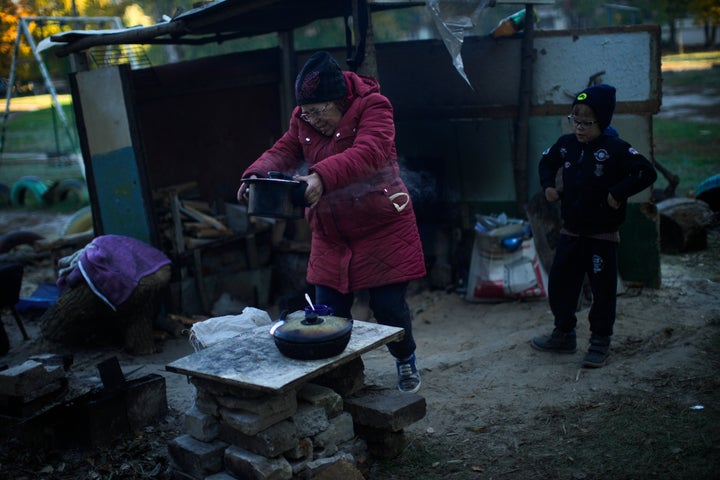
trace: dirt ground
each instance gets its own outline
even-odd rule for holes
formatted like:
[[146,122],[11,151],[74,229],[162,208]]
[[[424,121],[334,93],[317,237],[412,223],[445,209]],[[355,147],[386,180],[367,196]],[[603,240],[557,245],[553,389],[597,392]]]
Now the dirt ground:
[[[597,370],[580,369],[580,363],[589,335],[585,309],[579,313],[578,352],[572,355],[547,354],[530,349],[528,340],[551,329],[552,319],[545,300],[469,304],[458,292],[422,290],[410,296],[423,385],[420,392],[427,400],[427,416],[407,429],[408,447],[399,459],[375,464],[367,473],[368,478],[381,479],[431,478],[486,479],[571,478],[716,478],[708,473],[720,471],[720,434],[717,429],[720,412],[720,353],[720,231],[709,231],[709,248],[699,252],[662,256],[662,287],[658,289],[626,288],[619,297],[616,329],[609,365]],[[0,477],[17,479],[122,478],[167,478],[166,443],[181,432],[182,413],[192,405],[195,390],[182,376],[165,371],[165,365],[194,351],[185,336],[159,341],[160,353],[139,357],[108,349],[75,350],[70,379],[98,375],[96,364],[115,355],[130,379],[153,373],[165,376],[170,414],[160,422],[118,443],[112,454],[99,448],[90,452],[30,452],[11,442],[5,443],[0,456]],[[37,320],[25,320],[31,340],[23,341],[11,315],[2,319],[11,341],[11,350],[0,362],[11,366],[22,363],[30,355],[58,350],[42,341]],[[8,212],[3,213],[0,231],[19,226],[49,236],[66,219],[66,215]],[[391,357],[383,348],[364,355],[367,383],[392,386],[396,377]],[[613,458],[608,458],[611,442],[626,441],[627,426],[606,432],[607,425],[630,412],[631,426],[641,417],[643,432]],[[54,272],[48,259],[26,266],[22,295],[30,295],[37,284],[54,280]],[[656,443],[663,447],[648,466],[637,463],[640,452],[654,451]],[[672,428],[680,428],[665,446]],[[670,422],[659,431],[658,422]],[[699,435],[699,446],[691,441]],[[674,471],[690,472],[687,477]]]

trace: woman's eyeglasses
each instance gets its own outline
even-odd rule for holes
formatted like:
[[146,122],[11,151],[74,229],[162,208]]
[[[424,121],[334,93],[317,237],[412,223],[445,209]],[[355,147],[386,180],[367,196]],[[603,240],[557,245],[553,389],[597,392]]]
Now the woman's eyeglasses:
[[574,115],[568,115],[567,117],[569,124],[573,127],[578,128],[580,127],[585,128],[589,128],[596,124],[600,122],[596,121],[582,121],[576,120]]
[[305,121],[309,122],[318,118],[324,114],[332,105],[332,103],[327,103],[326,105],[319,109],[314,110],[310,111],[306,111],[300,114],[300,118]]

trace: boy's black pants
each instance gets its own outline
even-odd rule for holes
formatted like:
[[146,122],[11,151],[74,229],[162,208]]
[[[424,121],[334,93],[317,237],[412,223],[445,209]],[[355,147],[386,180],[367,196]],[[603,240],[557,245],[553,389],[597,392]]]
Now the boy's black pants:
[[576,311],[585,273],[589,278],[593,300],[588,316],[591,333],[596,336],[612,336],[616,312],[617,266],[618,243],[610,241],[561,234],[559,238],[554,259],[549,276],[549,304],[554,317],[555,327],[566,332],[573,330],[577,323]]

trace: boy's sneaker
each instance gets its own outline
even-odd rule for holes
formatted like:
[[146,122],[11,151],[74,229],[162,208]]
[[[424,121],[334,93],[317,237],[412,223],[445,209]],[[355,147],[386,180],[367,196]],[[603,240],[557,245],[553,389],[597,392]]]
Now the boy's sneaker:
[[599,368],[605,365],[609,355],[610,337],[591,336],[589,349],[582,362],[582,367],[589,368]]
[[419,372],[417,369],[415,361],[416,359],[414,354],[407,359],[402,361],[396,359],[396,363],[398,375],[398,388],[401,392],[414,393],[418,391],[421,385],[421,380]]
[[544,351],[562,353],[572,353],[576,352],[576,335],[574,330],[570,332],[563,332],[556,328],[555,328],[550,335],[536,337],[532,339],[531,346],[537,350]]

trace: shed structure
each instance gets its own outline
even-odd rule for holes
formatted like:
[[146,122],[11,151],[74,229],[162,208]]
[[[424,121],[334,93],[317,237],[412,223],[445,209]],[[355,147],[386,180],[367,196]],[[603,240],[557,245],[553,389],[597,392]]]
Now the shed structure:
[[[96,234],[124,234],[144,240],[178,257],[199,259],[193,250],[163,244],[153,198],[188,182],[196,182],[201,199],[219,205],[234,203],[242,171],[282,134],[294,102],[291,89],[297,70],[313,52],[294,50],[290,30],[322,17],[351,16],[361,8],[371,13],[378,9],[421,4],[425,2],[338,0],[303,2],[274,0],[254,1],[220,0],[181,14],[165,24],[106,32],[70,32],[53,37],[59,55],[72,55],[71,86],[91,199]],[[542,152],[566,129],[565,120],[575,93],[598,80],[617,86],[618,100],[613,126],[646,157],[653,158],[652,119],[661,104],[659,27],[645,25],[588,30],[534,31],[514,35],[496,39],[489,36],[465,38],[461,49],[467,81],[459,75],[442,40],[424,40],[376,44],[364,34],[354,37],[363,40],[347,47],[328,49],[341,64],[357,69],[367,60],[375,63],[382,91],[394,104],[400,165],[417,206],[418,220],[430,266],[450,267],[456,280],[467,272],[476,214],[501,213],[524,218],[523,202],[540,191],[536,165]],[[86,60],[86,50],[98,45],[133,43],[199,43],[279,31],[280,47],[211,57],[134,70],[123,64],[91,69]],[[622,233],[621,272],[625,280],[656,288],[660,283],[658,221],[649,190],[633,197]],[[518,119],[523,119],[527,122],[521,150],[525,152],[518,163]],[[529,67],[530,88],[522,93],[528,74]]]

